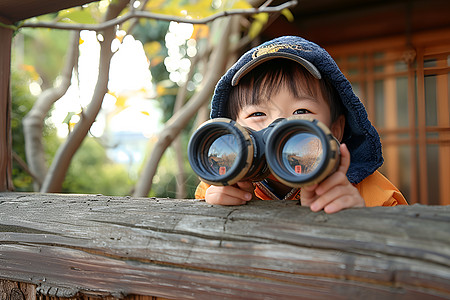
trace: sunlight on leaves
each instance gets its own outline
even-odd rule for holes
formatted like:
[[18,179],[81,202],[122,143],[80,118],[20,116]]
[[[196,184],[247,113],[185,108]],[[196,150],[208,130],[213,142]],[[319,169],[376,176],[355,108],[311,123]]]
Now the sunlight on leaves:
[[185,17],[189,19],[200,19],[208,17],[216,13],[232,9],[250,9],[252,7],[248,1],[240,0],[240,1],[200,0],[195,1],[177,0],[168,1],[166,0],[157,0],[153,1],[149,1],[144,10],[154,13],[158,13],[166,15],[171,15],[181,17]]
[[29,65],[25,64],[21,67],[27,72],[28,72],[32,80],[37,81],[40,77],[38,73],[33,65]]
[[238,1],[234,2],[231,8],[234,9],[248,9],[252,8],[252,7],[248,1],[240,0],[242,1]]
[[71,9],[65,10],[60,12],[58,16],[61,20],[62,22],[73,23],[90,24],[94,24],[98,22],[93,18],[93,17],[88,9],[72,8]]
[[192,34],[192,38],[197,40],[205,38],[208,38],[209,34],[209,26],[202,24],[195,24],[194,26],[194,30]]

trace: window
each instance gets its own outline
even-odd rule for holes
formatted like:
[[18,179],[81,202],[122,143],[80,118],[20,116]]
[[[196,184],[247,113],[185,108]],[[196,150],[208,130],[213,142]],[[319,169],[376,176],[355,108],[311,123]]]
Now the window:
[[336,60],[340,68],[352,84],[354,90],[366,107],[371,121],[377,129],[381,136],[385,161],[380,170],[400,189],[410,204],[417,203],[436,205],[450,205],[450,97],[449,93],[450,79],[450,40],[444,39],[450,35],[448,31],[414,35],[408,44],[405,37],[372,41],[356,45],[342,45],[327,49]]

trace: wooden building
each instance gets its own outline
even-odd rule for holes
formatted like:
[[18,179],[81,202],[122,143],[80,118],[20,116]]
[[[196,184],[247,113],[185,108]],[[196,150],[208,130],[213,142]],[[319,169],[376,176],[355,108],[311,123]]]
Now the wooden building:
[[450,2],[443,0],[394,0],[390,1],[376,0],[361,1],[355,0],[334,1],[328,0],[302,0],[293,11],[296,20],[291,23],[282,18],[277,19],[273,25],[265,31],[263,38],[267,39],[282,35],[298,35],[313,41],[324,47],[335,59],[341,69],[353,85],[354,89],[365,105],[371,120],[381,135],[385,162],[381,170],[402,192],[410,203],[450,205],[450,75]]

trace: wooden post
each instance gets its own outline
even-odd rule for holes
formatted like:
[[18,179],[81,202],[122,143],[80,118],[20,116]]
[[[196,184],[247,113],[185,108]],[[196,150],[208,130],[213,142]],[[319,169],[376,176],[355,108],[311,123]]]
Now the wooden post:
[[422,205],[349,209],[332,215],[311,212],[308,208],[299,206],[296,201],[252,201],[246,205],[229,207],[210,205],[202,201],[146,198],[114,197],[98,195],[72,195],[0,193],[0,280],[4,283],[31,286],[36,290],[35,299],[84,299],[88,297],[138,299],[168,298],[173,299],[427,299],[448,299],[450,295],[450,206],[426,206]]
[[[10,121],[11,111],[10,79],[11,49],[12,38],[13,30],[11,29],[0,26],[0,105],[0,191],[9,191],[13,189],[12,178],[12,149],[11,128]],[[4,24],[10,24],[9,22],[1,18],[0,21]]]

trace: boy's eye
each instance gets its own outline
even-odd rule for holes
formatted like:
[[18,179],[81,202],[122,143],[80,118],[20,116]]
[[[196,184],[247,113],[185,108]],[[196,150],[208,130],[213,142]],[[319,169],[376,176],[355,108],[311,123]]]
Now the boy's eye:
[[306,109],[297,109],[297,110],[293,112],[293,115],[304,114],[312,113],[308,110]]
[[255,112],[251,114],[247,117],[256,117],[265,116],[266,114],[262,112]]

